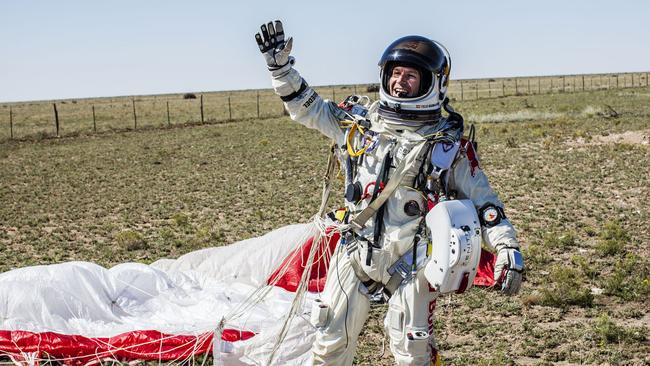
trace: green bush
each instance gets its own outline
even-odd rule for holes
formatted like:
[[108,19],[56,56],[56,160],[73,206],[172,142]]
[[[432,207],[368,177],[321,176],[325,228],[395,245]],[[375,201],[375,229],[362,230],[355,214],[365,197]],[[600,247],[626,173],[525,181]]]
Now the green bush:
[[631,342],[640,342],[644,341],[646,337],[642,331],[642,330],[633,328],[629,329],[617,325],[611,320],[607,314],[601,314],[595,321],[593,325],[593,331],[601,347],[612,343]]
[[594,279],[599,275],[599,271],[590,264],[584,256],[574,255],[571,259],[572,264],[573,264],[580,268],[585,276],[590,279]]
[[129,251],[139,250],[148,248],[148,246],[141,234],[133,230],[126,230],[121,232],[116,235],[115,239],[119,245]]
[[601,240],[596,248],[601,255],[605,257],[619,254],[624,252],[625,245],[630,239],[628,233],[616,222],[608,222],[603,227],[599,235]]
[[638,256],[633,254],[629,254],[624,258],[616,262],[612,274],[604,278],[602,286],[605,294],[619,297],[624,300],[646,300],[650,298],[650,263]]
[[546,233],[544,237],[544,241],[547,246],[554,248],[564,249],[568,249],[575,246],[576,242],[576,236],[574,232],[567,232],[563,233]]
[[591,307],[593,304],[593,296],[589,288],[584,287],[580,280],[582,277],[578,270],[570,267],[562,266],[556,266],[551,269],[549,280],[549,284],[541,290],[541,297],[540,301],[542,305],[564,308],[571,305],[577,305],[583,307]]
[[189,216],[181,212],[177,213],[176,213],[172,216],[172,220],[177,226],[181,227],[185,227],[189,226]]

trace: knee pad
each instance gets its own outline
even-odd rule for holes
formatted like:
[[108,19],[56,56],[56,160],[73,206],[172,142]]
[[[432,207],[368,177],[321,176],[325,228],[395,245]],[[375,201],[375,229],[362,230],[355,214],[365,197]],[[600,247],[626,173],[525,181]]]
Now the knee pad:
[[430,360],[431,356],[429,350],[433,341],[432,336],[427,327],[418,327],[408,324],[403,308],[395,306],[389,306],[384,325],[389,336],[390,340],[390,347],[398,365],[407,364],[412,364],[414,360]]

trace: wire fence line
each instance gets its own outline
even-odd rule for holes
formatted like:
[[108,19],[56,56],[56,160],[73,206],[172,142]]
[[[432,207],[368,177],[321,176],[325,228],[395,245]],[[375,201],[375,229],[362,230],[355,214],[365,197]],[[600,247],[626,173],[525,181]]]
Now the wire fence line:
[[[278,117],[284,114],[283,102],[269,89],[240,91],[174,94],[141,96],[7,103],[0,104],[0,141],[15,139],[35,139],[147,128],[162,128],[192,124],[225,122]],[[455,101],[474,100],[519,95],[527,95],[574,92],[649,86],[649,72],[631,73],[568,75],[536,77],[491,78],[451,81],[448,96]],[[376,101],[378,95],[375,84],[314,87],[323,98],[339,101],[352,94],[367,95]]]

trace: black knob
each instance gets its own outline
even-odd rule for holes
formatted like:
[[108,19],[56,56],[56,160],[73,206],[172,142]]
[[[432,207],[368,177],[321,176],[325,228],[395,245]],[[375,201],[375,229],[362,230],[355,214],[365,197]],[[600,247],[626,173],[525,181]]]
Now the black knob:
[[416,201],[413,200],[407,201],[404,206],[404,212],[409,216],[413,216],[420,215],[423,213],[422,212],[419,205]]
[[347,201],[352,203],[356,203],[361,199],[362,189],[361,184],[358,182],[353,182],[355,183],[348,184],[347,189],[346,187],[345,197]]

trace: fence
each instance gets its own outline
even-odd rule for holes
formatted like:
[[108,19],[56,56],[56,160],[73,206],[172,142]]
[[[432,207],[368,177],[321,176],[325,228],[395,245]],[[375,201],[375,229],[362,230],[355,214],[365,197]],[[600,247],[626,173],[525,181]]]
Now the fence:
[[[11,103],[0,104],[0,142],[9,139],[40,138],[55,136],[69,136],[119,130],[168,127],[188,124],[225,122],[245,119],[278,117],[284,114],[283,102],[269,89],[254,91],[211,92],[196,95],[196,99],[184,99],[184,94],[142,96]],[[450,82],[449,97],[456,100],[473,100],[508,96],[571,92],[649,86],[648,72],[634,73],[504,78],[457,80]],[[376,100],[377,92],[367,92],[368,85],[316,87],[316,91],[325,98],[338,101],[351,94],[365,94]]]

